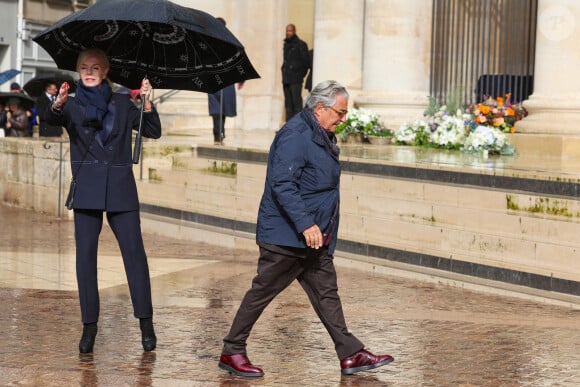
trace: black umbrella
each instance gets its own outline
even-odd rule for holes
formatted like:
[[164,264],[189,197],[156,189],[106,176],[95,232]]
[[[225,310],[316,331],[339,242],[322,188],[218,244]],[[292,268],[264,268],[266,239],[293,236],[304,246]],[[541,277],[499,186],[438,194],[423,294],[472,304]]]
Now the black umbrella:
[[0,92],[0,102],[5,106],[7,106],[10,99],[15,98],[19,100],[19,104],[26,110],[31,110],[34,105],[34,100],[30,97],[23,93],[5,92]]
[[65,81],[69,83],[69,93],[74,93],[76,90],[76,81],[72,76],[63,74],[56,74],[52,74],[40,75],[36,77],[29,80],[22,88],[32,97],[36,98],[44,93],[46,85],[50,82],[56,84],[59,89],[61,85]]
[[133,90],[140,87],[142,79],[146,76],[155,88],[215,92],[230,84],[259,77],[249,60],[242,45],[228,29],[214,17],[201,11],[177,5],[167,0],[99,0],[95,4],[62,19],[36,36],[34,40],[50,54],[59,68],[76,71],[77,54],[85,48],[97,47],[106,52],[111,62],[109,79]]
[[[59,68],[76,71],[77,54],[86,48],[97,47],[106,52],[110,60],[109,79],[131,89],[139,89],[143,78],[147,77],[154,88],[188,90],[212,93],[234,83],[259,77],[249,60],[242,45],[230,31],[217,19],[205,12],[177,5],[167,0],[99,0],[94,5],[65,17],[32,39],[50,54]],[[138,163],[141,147],[141,127],[140,123],[135,145],[133,162]]]

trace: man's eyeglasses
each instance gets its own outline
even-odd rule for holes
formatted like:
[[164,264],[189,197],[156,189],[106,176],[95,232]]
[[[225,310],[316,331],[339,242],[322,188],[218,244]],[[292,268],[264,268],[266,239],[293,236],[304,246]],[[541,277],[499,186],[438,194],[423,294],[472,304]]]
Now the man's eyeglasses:
[[346,116],[348,112],[347,110],[341,111],[336,109],[331,106],[329,106],[327,107],[336,113],[337,113],[339,117],[344,117]]

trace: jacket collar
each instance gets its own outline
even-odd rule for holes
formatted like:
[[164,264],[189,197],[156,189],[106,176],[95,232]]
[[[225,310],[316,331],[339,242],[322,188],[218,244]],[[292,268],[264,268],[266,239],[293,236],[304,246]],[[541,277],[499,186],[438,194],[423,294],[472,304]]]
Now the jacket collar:
[[327,150],[334,158],[338,159],[340,148],[336,144],[336,137],[333,133],[329,132],[322,128],[311,111],[307,109],[303,109],[300,114],[302,118],[306,123],[312,130],[312,138],[313,142],[327,149]]

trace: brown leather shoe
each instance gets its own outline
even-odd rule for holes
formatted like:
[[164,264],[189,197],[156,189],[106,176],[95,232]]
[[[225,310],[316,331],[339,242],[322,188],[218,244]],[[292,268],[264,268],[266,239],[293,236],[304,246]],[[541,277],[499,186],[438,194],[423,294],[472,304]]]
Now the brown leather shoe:
[[341,367],[341,374],[351,374],[376,368],[387,364],[393,361],[395,359],[389,355],[375,355],[363,349],[352,356],[344,359],[340,361]]
[[218,366],[223,369],[231,373],[239,376],[250,377],[260,377],[264,375],[264,372],[260,368],[253,366],[248,358],[245,354],[235,354],[233,355],[221,355],[220,360]]

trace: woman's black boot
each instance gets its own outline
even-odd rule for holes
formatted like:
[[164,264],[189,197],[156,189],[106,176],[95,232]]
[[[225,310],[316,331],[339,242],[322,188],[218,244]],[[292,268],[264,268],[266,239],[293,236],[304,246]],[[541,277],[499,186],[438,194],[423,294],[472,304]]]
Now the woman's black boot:
[[156,336],[154,330],[152,318],[140,318],[140,327],[142,335],[142,346],[145,351],[153,351],[156,347]]
[[81,339],[79,343],[79,349],[80,353],[89,353],[93,352],[93,348],[98,328],[97,327],[97,322],[93,323],[88,323],[83,325],[83,333]]

